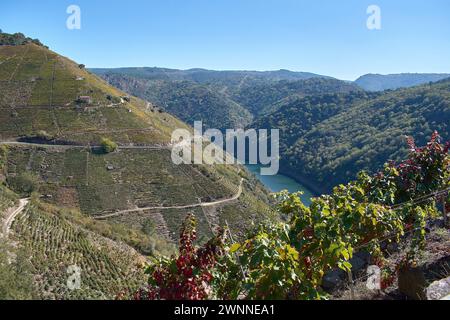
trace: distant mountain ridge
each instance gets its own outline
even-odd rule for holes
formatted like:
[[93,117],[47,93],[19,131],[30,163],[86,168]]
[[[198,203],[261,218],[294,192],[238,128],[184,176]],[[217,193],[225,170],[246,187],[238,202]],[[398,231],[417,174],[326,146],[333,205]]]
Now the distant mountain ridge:
[[125,67],[123,68],[91,68],[90,70],[95,73],[101,75],[113,73],[120,74],[139,76],[150,79],[169,80],[188,80],[198,82],[206,82],[214,80],[216,81],[221,79],[234,80],[241,80],[245,77],[249,77],[257,79],[265,79],[274,81],[285,80],[302,80],[319,77],[320,78],[333,78],[328,76],[307,72],[297,72],[283,69],[272,71],[258,71],[236,70],[227,70],[221,71],[198,68],[194,68],[185,70],[154,67]]
[[363,90],[354,84],[321,75],[303,72],[294,72],[286,70],[270,71],[216,71],[201,69],[182,70],[158,68],[120,68],[118,69],[90,69],[95,73],[122,90],[163,107],[167,111],[192,125],[193,121],[198,121],[202,120],[206,127],[222,129],[246,127],[253,121],[254,117],[275,103],[293,96],[302,96],[314,94],[358,91]]
[[386,75],[376,74],[368,74],[361,76],[354,82],[362,88],[368,91],[382,91],[390,89],[394,89],[405,88],[442,80],[446,78],[450,78],[450,74],[422,73],[404,73],[400,74],[390,74]]

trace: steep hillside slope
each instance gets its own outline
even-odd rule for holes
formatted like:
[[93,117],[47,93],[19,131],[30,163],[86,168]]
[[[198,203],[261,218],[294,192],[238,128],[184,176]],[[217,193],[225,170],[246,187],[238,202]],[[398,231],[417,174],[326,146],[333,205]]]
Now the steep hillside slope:
[[255,119],[251,126],[258,128],[269,129],[276,128],[280,130],[280,148],[281,152],[288,150],[297,140],[308,132],[321,122],[347,110],[351,105],[367,100],[377,95],[358,91],[350,93],[341,93],[310,95],[302,97],[298,96],[292,96],[287,99],[284,99],[273,105]]
[[[31,267],[30,272],[35,280],[36,291],[41,299],[113,299],[122,290],[135,290],[144,279],[142,265],[147,260],[130,247],[103,237],[86,229],[81,225],[73,223],[63,216],[61,212],[48,206],[43,206],[33,202],[14,222],[12,239],[18,243],[22,252],[29,254]],[[70,287],[68,283],[76,272],[79,267],[79,287]]]
[[438,74],[416,73],[406,73],[402,74],[393,74],[385,75],[375,74],[371,74],[363,75],[354,82],[362,88],[369,91],[381,91],[391,89],[406,88],[419,85],[424,84],[431,82],[436,82],[443,79],[450,77],[450,74]]
[[[107,230],[108,222],[99,223],[94,227],[94,222],[78,213],[61,209],[41,203],[34,197],[30,203],[13,219],[11,230],[6,234],[2,232],[5,220],[0,219],[0,298],[5,299],[112,299],[122,290],[134,291],[144,281],[145,276],[141,266],[147,260],[132,248],[121,242],[117,237],[114,241],[101,235],[99,230]],[[0,218],[4,215],[6,209],[15,207],[14,201],[18,196],[3,186],[0,186]],[[68,284],[73,277],[77,269],[79,273],[79,286],[74,291]],[[161,248],[159,243],[156,247]]]
[[[16,46],[0,46],[0,143],[8,147],[4,161],[7,182],[15,187],[31,180],[45,201],[61,206],[79,209],[88,215],[102,216],[113,213],[127,217],[125,223],[131,231],[142,232],[146,225],[153,225],[161,237],[175,241],[179,235],[168,232],[170,228],[176,229],[191,208],[201,208],[199,204],[226,200],[208,210],[196,210],[199,217],[205,224],[204,232],[210,233],[215,224],[225,219],[230,220],[239,216],[239,221],[228,221],[238,232],[254,219],[258,220],[270,215],[268,191],[240,166],[174,166],[170,156],[170,137],[175,128],[190,128],[179,120],[151,104],[130,96],[114,88],[76,63],[34,43]],[[107,155],[95,147],[104,136],[120,144],[118,150]],[[141,208],[154,208],[144,213],[145,219],[139,219],[140,223],[130,223],[136,215],[142,215]],[[242,179],[243,192],[238,199],[234,199]],[[181,207],[175,214],[164,207]]]
[[1,121],[0,136],[2,140],[35,135],[40,131],[44,131],[55,139],[78,143],[97,143],[101,136],[109,136],[120,143],[144,143],[153,144],[169,142],[172,128],[186,126],[168,114],[155,111],[153,107],[142,100],[126,97],[125,93],[119,91],[85,70],[83,65],[79,65],[50,51],[43,47],[33,44],[18,46],[0,46],[0,95]]

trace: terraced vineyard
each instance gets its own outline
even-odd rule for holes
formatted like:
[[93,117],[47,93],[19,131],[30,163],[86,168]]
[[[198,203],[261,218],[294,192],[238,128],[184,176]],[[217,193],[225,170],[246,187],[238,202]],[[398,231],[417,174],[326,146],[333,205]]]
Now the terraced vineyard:
[[[44,202],[62,208],[72,208],[85,214],[80,220],[91,219],[88,223],[92,231],[111,239],[123,241],[143,253],[151,255],[170,251],[169,247],[178,240],[178,230],[187,213],[193,211],[199,220],[199,240],[209,238],[212,228],[228,221],[236,233],[250,226],[252,221],[275,217],[269,206],[269,192],[241,166],[174,165],[171,159],[170,143],[172,131],[182,128],[192,130],[184,123],[148,102],[127,95],[86,70],[83,65],[74,62],[36,44],[14,46],[0,46],[0,147],[4,150],[3,144],[7,145],[1,171],[6,184],[19,194],[28,197],[27,193],[14,187],[12,181],[20,181],[25,173],[31,176],[37,187],[33,189]],[[151,210],[112,217],[97,224],[90,218],[137,208],[189,206],[219,201],[232,199],[208,209],[197,207],[190,209]],[[48,255],[54,243],[25,233],[26,238]],[[106,154],[96,148],[102,138],[107,138],[118,144],[119,150]],[[242,196],[234,199],[242,179],[244,180]],[[36,228],[46,233],[45,228],[38,224]],[[65,257],[52,256],[54,262]],[[69,243],[79,241],[71,236]],[[39,219],[49,219],[39,213]]]
[[191,212],[195,214],[197,218],[199,232],[205,240],[212,236],[211,229],[207,218],[203,213],[201,208],[194,208],[189,210],[181,209],[153,210],[147,210],[140,212],[135,212],[110,218],[109,221],[115,222],[129,226],[134,229],[138,229],[142,226],[150,223],[155,226],[155,231],[170,241],[174,241],[178,240],[179,226],[179,221],[185,217],[187,212]]
[[[186,125],[171,116],[156,109],[151,105],[141,100],[128,96],[124,93],[108,85],[102,80],[88,72],[83,67],[40,46],[32,44],[21,46],[0,46],[0,124],[0,138],[4,139],[31,136],[42,130],[56,138],[81,143],[97,143],[100,137],[105,135],[121,143],[168,143],[172,127],[186,127]],[[80,97],[88,97],[87,101],[80,100]]]
[[34,147],[10,147],[8,155],[8,175],[13,176],[25,171],[30,170],[39,174],[44,184],[45,195],[52,196],[56,203],[59,199],[69,205],[78,206],[85,212],[91,214],[99,214],[138,207],[161,206],[179,206],[217,199],[230,197],[234,194],[239,182],[235,185],[222,177],[222,180],[214,167],[201,167],[201,170],[187,165],[178,166],[173,164],[170,158],[170,151],[164,150],[155,152],[144,150],[122,150],[118,153],[104,154],[96,154],[84,149],[69,149],[63,150]]
[[[142,268],[145,259],[128,246],[109,240],[72,223],[60,216],[57,210],[46,212],[37,203],[33,203],[17,218],[13,226],[13,236],[26,252],[32,253],[30,259],[37,289],[43,299],[113,299],[117,293],[125,289],[133,290],[145,281]],[[80,267],[81,288],[77,290],[68,289],[67,281],[71,275],[68,271],[70,266]]]
[[[242,218],[260,212],[270,214],[266,207],[267,193],[256,181],[251,181],[250,175],[238,167],[175,165],[171,162],[169,150],[157,150],[125,149],[111,154],[95,153],[88,149],[78,148],[37,147],[10,146],[8,149],[7,176],[17,176],[22,172],[31,171],[39,175],[41,183],[40,193],[44,195],[47,202],[71,208],[78,208],[85,213],[93,216],[111,213],[121,210],[150,207],[186,206],[203,202],[210,202],[233,197],[236,193],[242,176],[248,181],[242,198],[247,198],[246,203],[238,201],[221,206],[216,212],[216,225],[223,212],[239,210]],[[150,214],[148,218],[156,224],[161,235],[169,239],[176,240],[180,224],[187,211],[174,209]],[[142,224],[144,214],[128,214],[116,220],[140,230]],[[200,228],[200,233],[206,236],[210,235],[211,224],[201,209],[195,211],[200,221],[204,221],[205,228]],[[255,192],[266,198],[261,200],[254,197]],[[245,208],[255,208],[255,211],[249,213]],[[228,216],[228,220],[236,217]],[[224,222],[225,217],[219,221]]]
[[[15,218],[9,238],[16,252],[8,251],[7,258],[23,256],[31,268],[27,273],[31,275],[39,297],[45,299],[111,298],[124,289],[134,290],[145,282],[141,264],[146,260],[130,246],[148,255],[168,254],[177,240],[179,227],[188,212],[193,212],[198,218],[199,242],[210,237],[212,228],[229,220],[235,231],[245,229],[253,219],[264,219],[270,214],[267,191],[244,170],[237,166],[177,166],[172,163],[168,149],[120,149],[117,153],[101,154],[89,146],[99,144],[100,138],[108,138],[123,147],[141,145],[153,147],[168,147],[172,130],[190,127],[146,101],[128,96],[87,71],[84,67],[36,44],[28,44],[18,46],[0,46],[0,142],[28,141],[56,145],[52,147],[44,146],[0,146],[0,182],[12,187],[11,180],[25,174],[31,174],[39,182],[31,204]],[[245,182],[242,198],[210,208],[151,210],[114,217],[106,221],[95,221],[92,217],[123,210],[155,206],[159,207],[182,206],[233,198],[243,178]],[[0,186],[0,213],[13,206],[17,196]],[[71,274],[67,271],[74,266],[80,269],[81,289],[71,290],[68,284]],[[62,208],[76,208],[70,212]],[[22,270],[18,260],[17,270]]]

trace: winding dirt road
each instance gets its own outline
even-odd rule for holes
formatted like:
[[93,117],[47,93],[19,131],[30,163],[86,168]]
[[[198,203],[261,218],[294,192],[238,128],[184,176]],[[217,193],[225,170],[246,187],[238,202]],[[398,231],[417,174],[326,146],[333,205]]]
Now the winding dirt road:
[[155,207],[145,207],[141,208],[131,209],[124,210],[109,214],[96,216],[95,215],[94,219],[101,220],[122,215],[127,213],[140,212],[150,210],[156,210],[179,209],[189,209],[199,207],[210,207],[230,202],[236,200],[241,196],[243,189],[243,183],[244,179],[242,177],[241,179],[238,191],[233,197],[225,199],[215,201],[211,202],[199,203],[189,205],[179,206]]
[[29,199],[20,199],[19,202],[19,206],[12,211],[12,212],[7,215],[2,227],[2,232],[3,236],[7,236],[9,234],[12,224],[13,223],[15,218],[21,213],[28,204],[29,203]]
[[[99,220],[134,212],[140,212],[150,210],[184,209],[187,209],[199,207],[211,207],[237,200],[241,196],[243,189],[243,183],[244,179],[242,177],[238,191],[233,197],[215,201],[181,206],[155,207],[147,207],[124,210],[109,214],[96,216],[95,219]],[[52,148],[68,149],[73,148],[85,148],[88,146],[82,145],[61,145],[41,144],[13,141],[0,141],[0,145],[13,145],[36,146]],[[28,203],[28,199],[21,199],[19,208],[18,208],[8,217],[3,227],[3,234],[7,234],[15,217],[21,212]],[[154,146],[119,146],[118,149],[135,149],[154,150],[171,149],[172,145],[163,146],[158,145]]]

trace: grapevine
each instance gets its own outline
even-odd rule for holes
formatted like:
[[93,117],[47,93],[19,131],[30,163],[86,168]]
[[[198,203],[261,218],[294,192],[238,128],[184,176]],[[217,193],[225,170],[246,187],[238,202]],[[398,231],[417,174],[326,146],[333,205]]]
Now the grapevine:
[[135,293],[134,298],[138,300],[148,299],[151,300],[157,299],[172,300],[200,300],[212,298],[211,282],[213,279],[212,273],[218,258],[223,254],[224,238],[225,233],[224,230],[218,230],[217,235],[207,243],[200,247],[195,247],[196,233],[196,220],[194,214],[188,214],[181,229],[179,244],[179,253],[177,257],[171,257],[170,259],[162,258],[158,259],[151,265],[147,267],[146,273],[150,275],[149,284]]
[[[398,163],[388,162],[381,171],[373,176],[361,171],[356,181],[335,187],[332,193],[312,199],[310,207],[303,205],[299,193],[290,194],[285,192],[278,194],[278,211],[286,222],[266,223],[259,225],[238,243],[230,244],[225,243],[223,230],[203,247],[197,248],[194,243],[196,237],[194,215],[188,215],[180,234],[179,256],[168,259],[161,258],[146,269],[150,276],[149,285],[136,294],[136,299],[208,299],[212,298],[233,299],[239,298],[252,299],[321,299],[327,297],[321,288],[323,275],[336,267],[350,273],[352,268],[351,259],[356,250],[365,250],[370,254],[374,263],[382,269],[382,290],[393,284],[398,267],[393,270],[384,265],[383,253],[380,247],[380,239],[399,242],[406,233],[413,233],[411,248],[405,259],[405,264],[414,260],[414,253],[423,247],[425,240],[425,228],[427,219],[438,216],[436,204],[428,195],[450,187],[449,152],[450,143],[442,144],[439,136],[435,131],[426,147],[417,147],[411,137],[407,141],[410,152],[407,160]],[[422,197],[424,200],[416,203],[414,200]],[[446,207],[450,206],[447,198]]]

